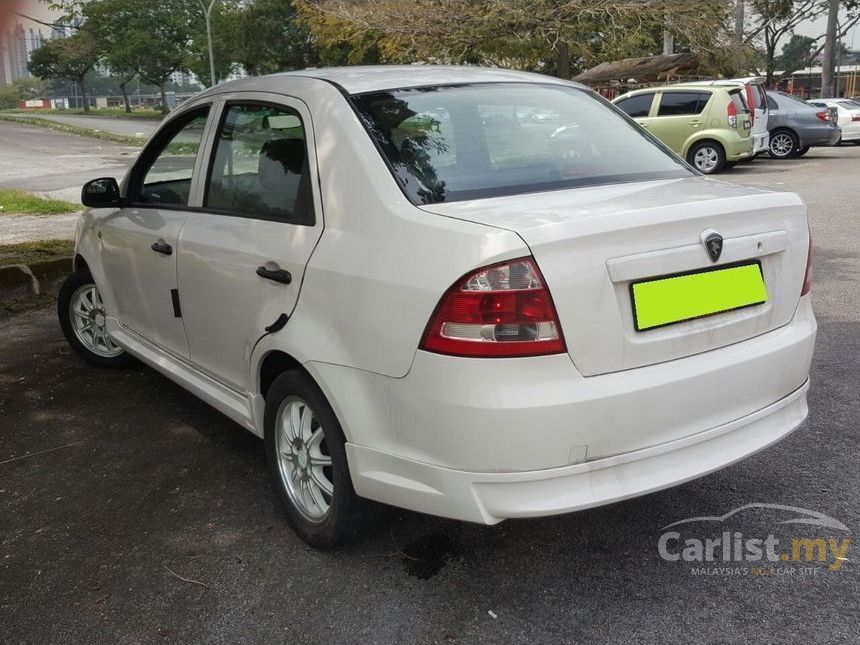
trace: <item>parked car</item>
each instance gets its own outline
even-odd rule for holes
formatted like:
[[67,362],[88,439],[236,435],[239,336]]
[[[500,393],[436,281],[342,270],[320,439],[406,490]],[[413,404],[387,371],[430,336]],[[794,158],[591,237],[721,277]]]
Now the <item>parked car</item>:
[[856,145],[860,145],[860,102],[848,99],[818,99],[806,101],[812,106],[824,108],[835,108],[837,112],[837,123],[841,129],[841,142],[850,142]]
[[769,119],[770,135],[770,157],[777,159],[788,159],[804,155],[811,147],[835,145],[840,140],[841,132],[830,109],[815,107],[787,93],[772,90],[767,95],[770,111]]
[[[57,309],[62,330],[74,350],[95,366],[120,367],[138,358],[264,439],[268,467],[290,524],[311,545],[328,548],[357,534],[372,514],[372,500],[444,517],[483,523],[576,511],[662,489],[725,467],[785,437],[803,421],[816,325],[810,303],[811,247],[804,206],[797,195],[708,181],[589,89],[561,79],[496,69],[394,66],[311,70],[226,82],[190,98],[164,120],[121,182],[97,178],[83,187],[85,210],[77,225],[74,271],[62,285]],[[711,88],[694,92],[699,118],[726,122],[737,93]]]
[[722,79],[710,81],[697,81],[693,83],[685,83],[681,85],[708,85],[726,87],[739,87],[743,89],[746,102],[750,112],[752,126],[751,130],[754,141],[754,153],[758,154],[769,150],[768,105],[766,98],[767,94],[765,87],[765,78],[759,76],[731,79]]
[[752,118],[740,87],[686,85],[655,87],[633,91],[616,98],[613,103],[701,172],[707,174],[719,172],[728,164],[753,157],[754,150],[751,132]]

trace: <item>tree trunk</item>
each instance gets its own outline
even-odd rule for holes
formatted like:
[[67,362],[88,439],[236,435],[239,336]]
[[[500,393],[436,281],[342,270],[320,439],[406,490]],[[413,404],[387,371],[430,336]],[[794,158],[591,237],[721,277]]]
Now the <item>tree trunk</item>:
[[557,76],[564,79],[569,79],[571,75],[570,72],[570,60],[569,47],[567,43],[562,41],[558,41],[556,53],[557,55]]
[[823,51],[822,71],[821,82],[821,97],[826,98],[835,97],[835,91],[834,82],[837,46],[837,30],[839,6],[839,0],[829,0],[829,8],[824,50]]
[[169,111],[167,105],[165,86],[166,81],[162,81],[159,85],[161,100],[161,113],[164,115],[168,114]]
[[745,0],[736,0],[735,9],[735,39],[738,44],[742,44],[744,39],[745,4]]
[[83,76],[78,79],[80,85],[82,98],[83,102],[83,108],[84,112],[89,112],[89,107],[84,77]]
[[124,108],[126,113],[130,113],[132,112],[128,95],[127,90],[127,84],[133,79],[129,78],[120,83],[120,87],[122,92],[124,104]]

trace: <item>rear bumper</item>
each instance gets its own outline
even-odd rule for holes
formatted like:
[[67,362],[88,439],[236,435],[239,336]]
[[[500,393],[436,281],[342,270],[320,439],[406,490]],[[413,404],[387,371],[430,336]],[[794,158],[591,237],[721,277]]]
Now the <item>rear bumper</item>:
[[722,142],[724,146],[727,161],[736,161],[751,158],[755,155],[754,148],[754,140],[752,136],[742,137],[735,133],[731,133]]
[[842,135],[841,129],[828,124],[822,123],[822,126],[815,126],[807,127],[799,131],[800,145],[802,147],[809,146],[813,147],[824,146],[832,146],[836,144]]
[[493,524],[505,519],[544,516],[572,512],[631,498],[680,484],[728,466],[780,440],[797,428],[807,416],[808,380],[800,388],[783,399],[757,412],[732,422],[686,438],[621,455],[561,468],[519,473],[477,473],[448,469],[405,459],[364,447],[348,444],[347,452],[356,490],[359,495],[416,511],[468,521]]
[[461,359],[418,352],[411,372],[404,378],[361,377],[360,383],[339,373],[323,388],[339,405],[337,411],[348,438],[347,448],[353,483],[359,495],[409,509],[464,520],[491,523],[507,518],[562,513],[607,503],[671,486],[724,467],[778,440],[798,426],[806,415],[806,385],[817,328],[808,297],[803,298],[789,325],[727,347],[655,365],[591,377],[580,376],[567,355],[525,359]]
[[754,136],[754,154],[758,154],[769,150],[769,146],[770,136],[768,131],[763,133],[756,133]]

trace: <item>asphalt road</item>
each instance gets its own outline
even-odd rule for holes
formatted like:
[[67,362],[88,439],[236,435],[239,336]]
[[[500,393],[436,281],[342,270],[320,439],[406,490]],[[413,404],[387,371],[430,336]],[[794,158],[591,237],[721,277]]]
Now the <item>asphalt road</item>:
[[159,124],[159,121],[154,119],[111,117],[79,115],[51,114],[39,113],[35,115],[58,123],[108,132],[124,136],[141,137],[143,141],[151,135]]
[[110,176],[121,178],[138,153],[139,148],[113,142],[57,132],[46,128],[22,125],[3,121],[0,127],[0,188],[15,187],[79,203],[81,187],[86,181],[99,177]]
[[[787,575],[692,575],[690,564],[663,561],[656,550],[663,526],[691,516],[718,515],[752,502],[773,503],[815,510],[848,525],[853,537],[860,528],[857,416],[860,366],[860,265],[857,180],[860,175],[860,147],[816,150],[797,162],[754,161],[722,176],[724,180],[799,190],[808,203],[815,244],[815,306],[820,326],[807,423],[782,443],[718,473],[667,491],[577,514],[484,527],[393,511],[369,539],[330,554],[311,551],[287,527],[266,474],[262,442],[153,371],[143,367],[118,372],[92,369],[73,356],[61,337],[52,308],[46,307],[0,320],[0,637],[0,642],[365,642],[398,643],[448,642],[777,643],[856,643],[860,638],[860,567],[855,544],[838,572],[817,566],[815,573]],[[731,526],[747,534],[780,530],[784,517],[746,515]]]

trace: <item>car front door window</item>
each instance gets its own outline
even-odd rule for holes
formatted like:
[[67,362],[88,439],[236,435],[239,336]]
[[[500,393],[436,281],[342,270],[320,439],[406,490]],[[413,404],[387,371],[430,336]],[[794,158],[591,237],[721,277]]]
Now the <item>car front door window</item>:
[[146,154],[135,201],[139,203],[176,206],[187,206],[189,201],[194,168],[201,144],[208,115],[208,108],[193,112],[179,122],[161,141],[154,144],[155,150]]

